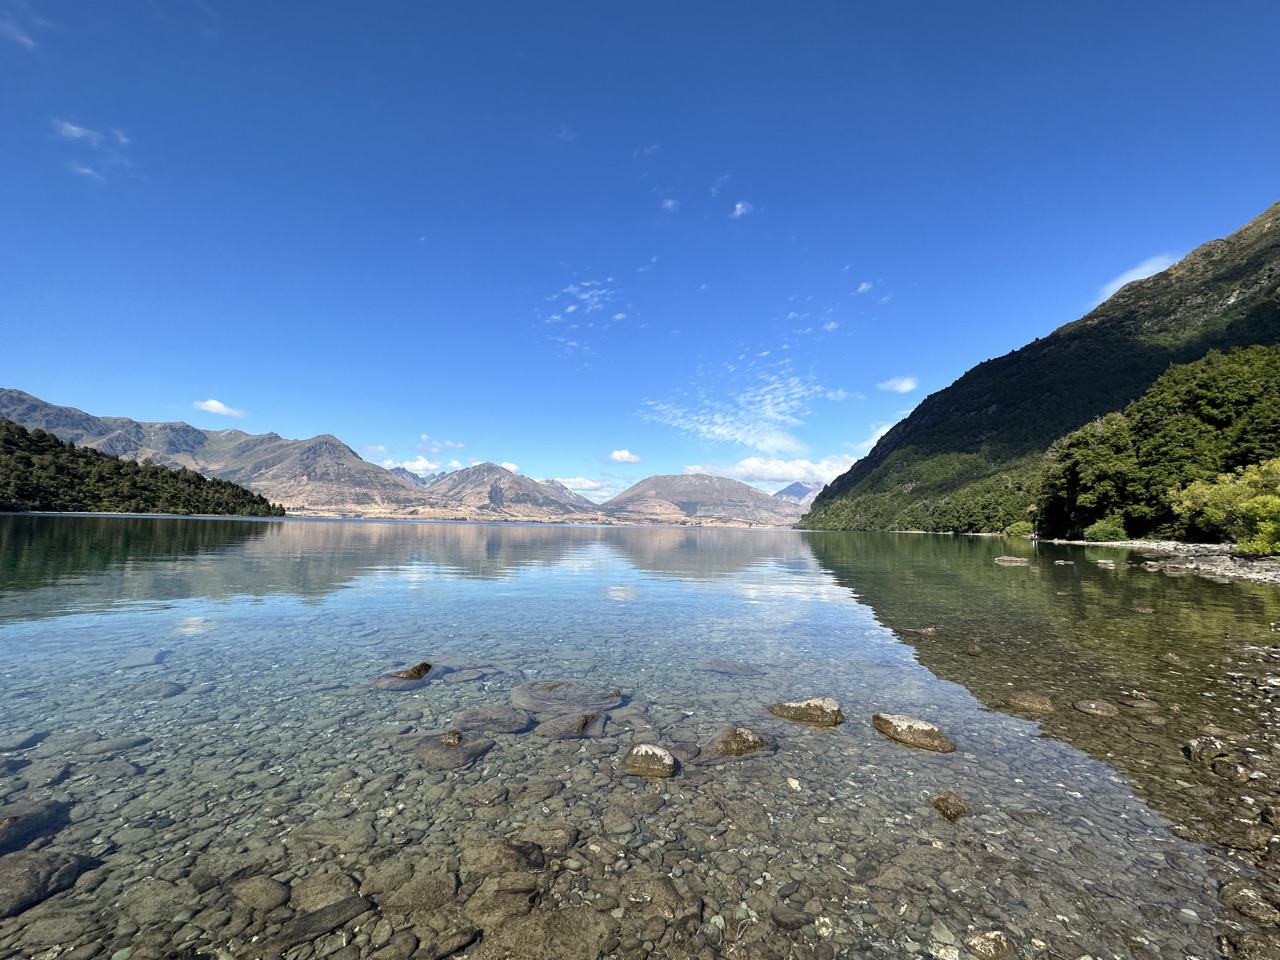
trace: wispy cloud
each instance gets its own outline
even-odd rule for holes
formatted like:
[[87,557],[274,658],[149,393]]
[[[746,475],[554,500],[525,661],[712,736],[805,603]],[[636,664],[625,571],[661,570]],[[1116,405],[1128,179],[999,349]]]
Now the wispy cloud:
[[911,376],[900,376],[891,378],[876,385],[878,389],[903,394],[913,391],[918,387],[918,378]]
[[873,284],[868,281],[862,281],[859,285],[856,292],[859,294],[864,294],[870,292],[873,288]]
[[747,201],[738,201],[735,205],[729,217],[733,219],[739,219],[750,215],[754,209],[753,205]]
[[613,450],[609,456],[609,460],[620,463],[637,463],[641,462],[641,458],[625,449]]
[[53,118],[51,124],[54,134],[58,139],[65,141],[70,149],[78,149],[82,158],[65,161],[65,167],[70,173],[105,182],[107,173],[130,168],[132,164],[122,151],[132,140],[120,129],[112,129],[109,137],[100,131],[59,118]]
[[210,399],[203,401],[197,401],[192,404],[193,408],[201,410],[205,412],[217,415],[239,418],[246,416],[246,412],[244,411],[232,408],[215,399]]
[[418,450],[429,455],[438,455],[447,450],[461,449],[465,447],[464,443],[443,439],[433,438],[424,432],[419,438]]
[[1168,268],[1178,261],[1179,257],[1169,253],[1163,253],[1150,257],[1134,267],[1122,273],[1108,282],[1098,291],[1096,303],[1100,303],[1108,299],[1126,284],[1152,276]]
[[631,306],[621,300],[620,294],[613,286],[613,277],[607,277],[603,280],[576,280],[544,299],[546,306],[539,313],[545,333],[567,353],[586,355],[592,353],[593,346],[600,334],[628,318],[628,311],[618,308]]
[[82,140],[93,146],[100,145],[104,137],[100,132],[68,122],[64,120],[55,118],[52,123],[56,135],[66,140]]
[[28,50],[32,49],[36,46],[35,42],[27,32],[16,22],[8,18],[0,19],[0,37],[10,41]]
[[68,170],[72,173],[80,176],[84,176],[100,182],[105,182],[105,178],[94,169],[84,164],[74,161],[67,161],[65,165]]
[[710,187],[710,192],[713,197],[717,197],[730,180],[730,176],[726,174],[715,177]]
[[519,474],[522,472],[520,466],[508,461],[503,461],[498,465],[512,473]]
[[680,208],[680,201],[673,198],[666,198],[661,201],[661,206],[664,211],[672,213],[678,212]]
[[750,483],[766,483],[784,486],[798,481],[828,483],[849,469],[856,458],[843,454],[835,454],[816,461],[805,459],[786,459],[749,457],[729,465],[687,465],[683,467],[684,473],[702,473],[735,479]]
[[648,401],[644,419],[691,433],[707,440],[740,444],[766,454],[776,454],[802,451],[804,445],[792,434],[793,428],[801,425],[811,399],[824,390],[808,378],[773,373],[760,375],[754,385],[724,400],[700,396],[695,404],[666,401]]

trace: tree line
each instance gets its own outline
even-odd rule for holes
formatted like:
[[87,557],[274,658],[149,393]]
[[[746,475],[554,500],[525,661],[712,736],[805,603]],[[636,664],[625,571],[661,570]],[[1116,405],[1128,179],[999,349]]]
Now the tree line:
[[89,448],[78,447],[40,429],[30,431],[0,417],[0,511],[90,512],[265,517],[284,517],[285,509],[229,481],[209,478],[187,468],[175,470],[153,463],[118,459]]

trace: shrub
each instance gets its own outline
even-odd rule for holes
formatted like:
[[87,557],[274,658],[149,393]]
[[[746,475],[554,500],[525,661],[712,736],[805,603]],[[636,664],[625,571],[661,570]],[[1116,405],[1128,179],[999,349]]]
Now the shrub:
[[1214,482],[1198,481],[1170,492],[1170,498],[1176,512],[1187,520],[1189,525],[1210,534],[1215,534],[1234,541],[1239,552],[1255,554],[1280,554],[1280,457],[1260,464],[1247,466],[1233,474],[1221,474]]
[[1002,531],[1004,536],[1012,538],[1022,538],[1029,537],[1033,534],[1034,530],[1033,526],[1030,521],[1020,520],[1010,524]]
[[1128,536],[1121,519],[1113,515],[1095,522],[1084,529],[1083,538],[1090,542],[1110,542],[1127,540]]

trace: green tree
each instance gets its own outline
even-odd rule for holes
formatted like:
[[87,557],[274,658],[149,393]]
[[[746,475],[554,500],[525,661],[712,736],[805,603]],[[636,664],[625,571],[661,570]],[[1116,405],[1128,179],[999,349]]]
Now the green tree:
[[1280,457],[1260,464],[1246,466],[1233,473],[1219,475],[1215,481],[1200,480],[1170,492],[1174,509],[1189,525],[1210,535],[1217,534],[1235,543],[1239,552],[1255,554],[1280,554]]

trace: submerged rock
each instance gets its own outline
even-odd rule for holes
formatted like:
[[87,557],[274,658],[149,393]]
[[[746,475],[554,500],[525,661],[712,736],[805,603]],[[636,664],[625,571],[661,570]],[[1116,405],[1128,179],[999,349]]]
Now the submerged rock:
[[805,700],[776,703],[768,707],[769,712],[784,719],[816,726],[827,727],[835,726],[843,722],[844,716],[837,701],[832,696]]
[[967,950],[980,960],[1002,960],[1012,952],[1013,945],[1008,936],[1001,931],[993,930],[966,936],[963,941]]
[[69,823],[69,805],[54,801],[35,804],[10,804],[0,805],[0,854],[20,849],[36,838],[54,834]]
[[1005,698],[1005,705],[1010,708],[1028,713],[1051,713],[1055,710],[1052,700],[1046,695],[1032,691],[1013,691]]
[[406,745],[425,768],[432,770],[460,769],[470,766],[492,748],[494,741],[488,738],[454,729],[442,734],[407,739]]
[[463,731],[483,731],[512,734],[523,732],[530,727],[532,721],[529,713],[501,704],[493,704],[468,709],[459,714],[454,724],[455,729]]
[[577,713],[561,715],[544,720],[537,725],[534,732],[541,736],[555,740],[590,739],[604,736],[608,713]]
[[593,713],[611,709],[622,703],[622,695],[620,690],[596,688],[570,681],[533,681],[520,684],[512,689],[510,695],[512,703],[517,707],[535,713],[565,714],[574,712]]
[[1119,713],[1119,709],[1115,704],[1102,700],[1083,700],[1073,703],[1073,708],[1079,712],[1094,716],[1107,717],[1116,717]]
[[72,854],[56,852],[47,849],[36,851],[24,850],[0,856],[0,919],[17,915],[55,894],[71,887],[80,874],[94,864],[92,860]]
[[1005,555],[994,558],[994,562],[999,565],[1006,566],[1029,566],[1030,560],[1026,558],[1010,556]]
[[424,661],[412,667],[403,670],[386,673],[372,679],[369,684],[376,689],[394,691],[406,691],[420,688],[428,682],[427,678],[433,666],[429,663]]
[[705,671],[719,673],[732,676],[741,676],[745,677],[761,675],[766,671],[750,663],[720,658],[713,658],[703,662],[698,668]]
[[669,778],[675,775],[677,765],[675,757],[665,748],[652,744],[642,743],[633,745],[623,757],[622,768],[624,772],[649,778]]
[[930,798],[930,803],[947,821],[955,821],[969,814],[969,810],[967,804],[960,796],[953,792],[948,791]]
[[882,714],[875,714],[872,721],[875,729],[891,739],[909,746],[936,752],[954,752],[957,748],[944,733],[935,725],[926,721],[902,715]]

